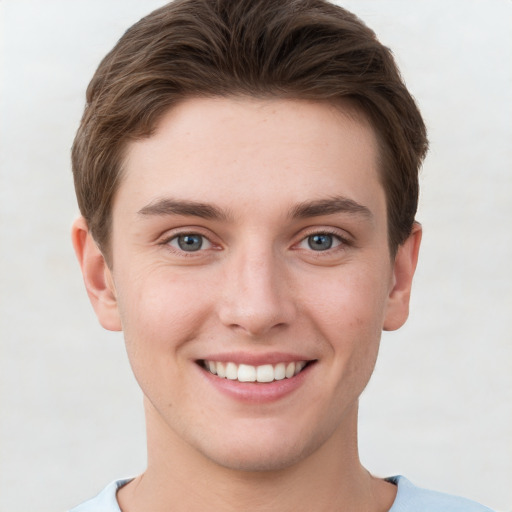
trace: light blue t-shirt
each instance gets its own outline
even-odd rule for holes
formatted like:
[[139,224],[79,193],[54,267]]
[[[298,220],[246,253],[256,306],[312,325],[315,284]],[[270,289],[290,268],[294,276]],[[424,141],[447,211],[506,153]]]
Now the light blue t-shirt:
[[[462,498],[417,487],[403,476],[396,476],[385,479],[398,486],[396,498],[389,512],[492,512],[492,510],[475,502]],[[116,499],[116,493],[118,489],[130,481],[130,479],[113,481],[96,497],[74,508],[68,512],[121,512]]]

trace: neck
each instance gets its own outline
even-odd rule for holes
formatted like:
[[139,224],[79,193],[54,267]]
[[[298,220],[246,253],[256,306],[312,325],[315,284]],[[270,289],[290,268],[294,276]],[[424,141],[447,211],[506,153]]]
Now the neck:
[[274,510],[285,512],[304,510],[319,512],[330,512],[334,510],[380,512],[389,510],[396,494],[396,487],[371,476],[360,464],[357,447],[357,403],[348,413],[347,422],[313,453],[289,467],[270,471],[241,471],[221,466],[204,456],[171,432],[150,405],[146,404],[148,444],[148,466],[146,471],[118,492],[118,501],[123,512],[135,512],[144,510],[161,511],[202,511],[206,509],[224,512],[240,511],[255,512]]

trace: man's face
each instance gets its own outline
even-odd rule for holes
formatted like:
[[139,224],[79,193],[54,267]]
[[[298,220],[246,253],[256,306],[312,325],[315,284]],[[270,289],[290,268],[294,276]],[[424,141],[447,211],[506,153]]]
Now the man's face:
[[373,371],[382,328],[386,326],[396,274],[388,249],[385,194],[378,180],[376,138],[370,126],[353,110],[302,101],[231,99],[190,99],[166,113],[153,136],[130,144],[126,155],[123,179],[113,205],[112,264],[111,282],[131,364],[146,398],[148,427],[174,444],[226,467],[250,470],[284,468],[331,444],[354,442],[358,398]]

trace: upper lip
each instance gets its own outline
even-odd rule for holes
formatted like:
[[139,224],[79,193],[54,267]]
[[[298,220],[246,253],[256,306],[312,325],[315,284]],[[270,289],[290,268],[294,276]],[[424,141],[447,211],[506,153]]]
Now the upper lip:
[[217,353],[209,354],[199,359],[199,360],[220,362],[232,362],[236,364],[245,364],[255,366],[270,364],[287,363],[301,361],[311,361],[316,359],[305,355],[283,352],[255,353],[233,352],[224,352],[222,353]]

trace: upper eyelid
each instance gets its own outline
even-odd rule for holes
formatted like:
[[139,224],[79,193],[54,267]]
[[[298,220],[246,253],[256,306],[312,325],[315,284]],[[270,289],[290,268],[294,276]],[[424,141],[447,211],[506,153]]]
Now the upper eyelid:
[[[349,241],[345,238],[335,233],[325,232],[314,232],[312,233],[307,235],[301,238],[297,244],[294,245],[299,245],[304,243],[309,238],[316,235],[324,235],[331,236],[339,242],[339,245],[348,245]],[[337,246],[333,247],[331,249],[335,249]]]
[[304,229],[298,234],[299,242],[310,236],[318,234],[324,234],[331,235],[340,239],[340,240],[348,242],[353,237],[350,233],[340,228],[316,226],[312,226]]
[[179,228],[174,228],[168,229],[163,232],[157,238],[157,243],[166,243],[175,238],[180,236],[189,235],[196,235],[201,236],[207,239],[213,244],[212,238],[214,238],[209,230],[207,234],[205,229],[198,226],[189,226],[191,227]]
[[[157,237],[156,242],[164,245],[168,243],[172,240],[180,236],[187,235],[197,235],[206,238],[212,245],[216,246],[223,245],[221,239],[216,235],[210,231],[200,226],[185,226],[187,227],[172,228],[167,230]],[[310,226],[300,230],[300,232],[295,235],[293,245],[297,245],[310,236],[317,234],[327,234],[335,237],[345,244],[352,244],[352,235],[348,232],[340,228],[325,226]]]

